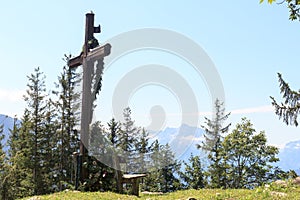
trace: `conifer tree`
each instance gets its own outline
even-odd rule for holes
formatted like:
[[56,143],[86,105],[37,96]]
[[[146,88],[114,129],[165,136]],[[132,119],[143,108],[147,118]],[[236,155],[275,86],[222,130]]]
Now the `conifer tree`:
[[143,180],[142,186],[142,190],[147,191],[153,192],[157,192],[161,191],[160,182],[159,183],[160,177],[160,170],[162,166],[161,167],[160,152],[161,146],[158,141],[159,140],[155,140],[153,143],[151,150],[150,159],[150,166],[148,169],[147,175]]
[[[69,184],[74,184],[74,167],[72,154],[78,151],[79,137],[76,128],[79,122],[78,115],[80,105],[78,101],[80,94],[76,92],[76,88],[80,81],[80,75],[73,70],[64,65],[63,71],[58,78],[58,82],[56,85],[57,91],[52,92],[57,95],[59,99],[55,102],[55,106],[58,108],[56,114],[57,120],[59,123],[57,129],[58,146],[59,158],[58,174],[59,186],[59,190],[63,190],[69,187]],[[66,56],[66,54],[64,59],[67,63],[71,56]]]
[[6,188],[5,186],[4,177],[5,179],[7,169],[6,168],[6,155],[4,151],[4,146],[3,148],[2,142],[5,136],[3,132],[3,125],[0,125],[0,199],[4,199],[6,198],[5,193]]
[[291,89],[288,83],[283,80],[282,75],[278,72],[278,77],[280,85],[280,93],[281,93],[284,100],[282,103],[277,103],[277,102],[274,97],[270,97],[272,100],[272,104],[275,108],[275,112],[279,117],[281,119],[288,125],[293,125],[298,126],[298,122],[297,118],[300,114],[300,89],[299,91],[295,91]]
[[108,138],[113,146],[116,147],[119,142],[120,133],[121,129],[120,123],[115,120],[115,118],[113,118],[107,123],[109,131],[107,134],[108,134]]
[[204,173],[204,171],[202,167],[201,161],[199,156],[194,156],[192,153],[190,157],[188,160],[188,162],[183,161],[184,165],[184,171],[182,172],[180,172],[180,176],[186,184],[185,183],[185,188],[192,189],[199,189],[204,188],[205,184]]
[[182,188],[179,178],[179,172],[181,165],[175,158],[175,156],[168,144],[164,145],[159,144],[157,139],[153,144],[152,151],[150,155],[152,166],[153,167],[149,168],[148,176],[144,178],[144,181],[142,185],[142,189],[153,192],[170,192],[178,190]]
[[48,175],[48,170],[45,166],[45,162],[47,162],[45,155],[45,150],[43,144],[46,142],[47,138],[45,130],[45,125],[46,115],[45,111],[46,105],[46,94],[45,77],[42,71],[41,72],[39,67],[34,69],[34,73],[27,77],[29,82],[27,85],[28,89],[26,91],[27,94],[24,97],[25,101],[26,101],[32,127],[30,132],[33,143],[32,148],[32,157],[33,167],[32,165],[33,172],[34,194],[43,194],[48,192],[48,188],[44,177]]
[[124,122],[122,123],[121,130],[119,138],[119,142],[117,146],[123,150],[124,156],[126,160],[126,169],[127,173],[134,172],[136,169],[134,164],[135,157],[137,152],[136,151],[135,145],[137,141],[137,136],[139,135],[139,131],[140,131],[134,124],[134,122],[131,117],[131,110],[129,107],[125,108],[123,112]]
[[87,183],[89,191],[108,191],[108,190],[112,191],[116,191],[116,182],[114,179],[115,170],[111,168],[112,164],[113,155],[114,147],[112,147],[105,129],[101,122],[97,121],[91,125],[90,136],[90,146],[89,150],[90,158],[89,169],[90,175],[89,179]]
[[59,150],[58,148],[59,140],[57,132],[60,123],[57,118],[57,110],[55,104],[51,98],[47,100],[46,101],[46,105],[45,112],[46,116],[45,123],[44,137],[45,137],[42,144],[41,143],[43,150],[44,148],[44,158],[46,161],[44,164],[46,171],[45,177],[44,178],[49,192],[55,192],[60,190],[61,188],[61,180],[59,174],[60,176],[59,166],[61,163],[59,159]]
[[16,144],[20,141],[18,140],[19,138],[19,134],[20,128],[18,123],[17,125],[17,117],[15,116],[14,118],[13,125],[12,129],[8,130],[10,131],[8,143],[9,148],[8,153],[9,158],[14,157],[18,150],[17,148],[18,144]]
[[230,113],[225,114],[225,109],[223,103],[217,99],[215,102],[215,113],[212,120],[205,117],[205,122],[206,126],[201,126],[205,131],[204,138],[206,139],[200,144],[196,146],[208,153],[209,166],[208,167],[207,174],[209,178],[210,187],[215,188],[220,188],[225,186],[226,180],[222,180],[222,174],[224,170],[223,165],[220,154],[221,148],[221,144],[223,139],[223,135],[227,132],[231,124],[224,126],[223,127],[223,123],[229,118]]
[[112,161],[111,166],[113,167],[115,183],[116,183],[116,191],[120,193],[123,193],[122,178],[122,174],[120,162],[123,158],[119,156],[121,156],[119,145],[121,144],[120,139],[122,132],[121,127],[121,123],[116,121],[113,117],[107,124],[108,126],[108,131],[107,133],[108,139],[110,142],[112,148],[114,148],[111,151],[112,156],[111,159]]
[[34,195],[34,188],[35,188],[33,176],[33,147],[34,143],[32,135],[32,122],[30,117],[31,113],[26,109],[25,110],[21,121],[20,127],[16,127],[16,123],[11,131],[14,134],[11,134],[8,142],[10,146],[9,153],[9,157],[8,164],[9,162],[8,171],[4,180],[3,180],[9,189],[6,191],[5,195],[7,199],[15,199],[24,197]]
[[134,149],[135,138],[137,130],[138,129],[134,126],[134,122],[131,117],[131,109],[128,107],[124,109],[123,113],[124,121],[122,124],[120,139],[119,147],[121,147],[124,151],[129,152],[133,151]]
[[182,186],[178,177],[179,172],[181,165],[181,163],[175,159],[175,156],[170,147],[167,143],[166,145],[163,145],[160,152],[162,156],[161,159],[162,168],[160,169],[161,173],[160,181],[161,183],[161,191],[165,193],[168,192],[172,192],[178,190],[182,188]]

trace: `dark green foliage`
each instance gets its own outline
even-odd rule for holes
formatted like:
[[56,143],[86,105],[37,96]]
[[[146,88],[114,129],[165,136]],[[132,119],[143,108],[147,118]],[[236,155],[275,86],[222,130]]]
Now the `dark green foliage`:
[[225,114],[224,104],[217,99],[215,102],[215,113],[212,120],[205,117],[205,122],[206,126],[201,126],[205,131],[204,138],[206,139],[200,145],[196,146],[207,152],[207,157],[209,161],[209,165],[206,174],[209,180],[209,184],[211,188],[217,188],[226,187],[226,179],[224,179],[224,164],[221,158],[223,136],[228,130],[231,124],[223,126],[223,124],[228,118],[230,114]]
[[221,158],[223,161],[226,168],[226,174],[222,174],[226,177],[226,183],[227,187],[232,188],[251,188],[262,185],[264,183],[270,181],[271,177],[268,176],[268,173],[274,168],[270,164],[278,161],[279,160],[276,156],[279,151],[276,147],[267,145],[266,137],[264,131],[257,134],[250,121],[245,118],[243,118],[241,123],[237,124],[235,129],[230,134],[226,136],[222,144],[222,149]]
[[131,109],[128,107],[124,109],[123,113],[124,121],[122,124],[121,130],[121,134],[119,137],[119,142],[118,146],[124,151],[129,153],[134,151],[134,144],[136,141],[136,137],[138,134],[138,129],[135,125],[134,127],[134,122],[131,117]]
[[85,184],[85,191],[116,191],[116,182],[114,178],[115,171],[112,167],[112,163],[114,150],[112,143],[110,143],[108,135],[102,124],[98,121],[93,123],[91,127],[90,134],[90,142],[89,155],[90,153],[88,168],[89,166],[89,178]]
[[[185,172],[180,172],[181,164],[176,158],[169,145],[162,145],[156,140],[151,144],[147,130],[136,126],[131,116],[130,108],[123,109],[124,122],[118,122],[114,119],[107,123],[106,129],[100,122],[93,123],[90,127],[90,139],[89,156],[87,160],[83,162],[83,167],[87,167],[89,172],[89,178],[81,183],[79,189],[86,191],[115,191],[122,192],[119,180],[121,176],[120,169],[125,173],[147,173],[147,177],[141,179],[141,189],[153,192],[170,192],[185,188],[199,189],[207,186],[215,188],[219,187],[226,188],[251,188],[275,179],[295,177],[295,172],[284,172],[278,168],[274,168],[269,164],[278,160],[276,156],[278,149],[267,145],[264,132],[256,133],[249,120],[243,119],[241,123],[237,125],[233,132],[224,138],[223,134],[227,132],[230,125],[222,126],[230,114],[224,114],[223,104],[217,100],[215,104],[216,113],[212,120],[206,118],[205,135],[205,141],[197,146],[207,152],[209,163],[207,171],[203,171],[200,157],[191,155],[188,162],[184,162]],[[76,130],[78,124],[79,94],[74,91],[79,79],[79,74],[65,67],[59,77],[54,97],[46,95],[46,88],[44,82],[45,77],[38,67],[32,75],[28,76],[28,89],[24,99],[27,105],[23,115],[21,124],[14,123],[8,143],[10,148],[7,157],[0,146],[0,194],[2,199],[15,199],[38,194],[44,194],[74,188],[77,164],[76,158],[79,151],[79,135]],[[296,93],[289,90],[282,90],[288,99],[298,98]],[[296,100],[285,102],[298,107]],[[0,125],[0,142],[3,138],[2,129]],[[289,86],[282,82],[282,87]],[[184,180],[184,186],[181,182],[180,178]]]
[[113,117],[110,122],[107,123],[107,124],[109,128],[108,138],[113,146],[116,147],[116,146],[118,142],[118,137],[120,134],[121,129],[120,124],[121,123],[117,122]]
[[[76,92],[76,87],[80,81],[80,75],[74,71],[65,66],[62,73],[58,78],[58,82],[56,85],[57,91],[52,92],[57,95],[58,99],[53,104],[56,109],[54,117],[53,126],[56,127],[56,156],[59,161],[55,167],[55,175],[57,180],[56,186],[59,191],[63,190],[69,187],[67,183],[74,185],[75,172],[73,160],[73,153],[78,151],[79,135],[76,129],[79,120],[78,116],[79,104],[78,100],[80,96],[78,92]],[[64,59],[67,63],[71,56],[66,56],[66,54]]]
[[3,148],[4,148],[2,144],[2,140],[4,139],[3,129],[3,125],[0,125],[0,199],[4,199],[7,198],[5,193],[6,187],[6,183],[5,178],[7,174],[6,156],[4,151]]
[[181,165],[176,159],[169,145],[168,144],[164,145],[160,145],[156,139],[153,145],[152,151],[150,155],[151,159],[151,166],[147,177],[145,177],[142,186],[143,190],[154,192],[170,192],[178,190],[182,188],[182,184],[180,182],[179,177],[179,173]]
[[46,104],[45,100],[46,96],[45,77],[38,66],[34,71],[34,73],[28,76],[27,93],[24,97],[25,101],[26,101],[31,123],[30,131],[29,131],[31,139],[33,143],[30,156],[32,160],[33,165],[31,169],[33,170],[33,174],[34,194],[42,194],[48,192],[47,181],[46,183],[47,178],[48,170],[44,164],[47,162],[45,156],[45,142],[47,142],[47,136],[45,131],[46,111]]
[[116,191],[116,183],[114,175],[115,175],[115,171],[114,169],[107,166],[98,160],[97,159],[97,158],[93,156],[89,156],[88,161],[88,162],[85,166],[89,167],[89,177],[86,181],[86,182],[82,184],[79,188],[79,190],[86,191]]
[[15,123],[13,130],[11,130],[12,133],[9,139],[10,150],[9,151],[9,161],[8,159],[9,164],[7,173],[4,179],[5,184],[9,190],[3,190],[7,199],[14,199],[32,195],[34,194],[34,188],[35,188],[33,176],[33,168],[34,166],[32,160],[33,147],[33,143],[31,131],[32,123],[31,124],[30,114],[26,108],[24,114],[20,127],[17,127]]
[[273,168],[268,174],[269,179],[274,181],[278,180],[282,180],[293,179],[299,176],[297,174],[294,170],[284,171],[277,166]]
[[[300,20],[300,10],[299,12],[300,6],[300,1],[298,0],[285,0],[281,1],[277,4],[284,4],[284,2],[287,6],[289,10],[290,16],[289,14],[289,19],[293,21],[294,20]],[[268,0],[268,3],[273,4],[271,3],[276,2],[276,0]],[[260,0],[260,4],[261,3],[265,0]]]
[[205,187],[206,183],[205,179],[204,178],[204,171],[202,167],[201,160],[199,156],[194,156],[192,153],[191,155],[188,161],[190,161],[188,163],[184,161],[184,171],[182,172],[180,172],[180,176],[183,180],[185,183],[185,188],[188,189],[200,189]]
[[170,147],[168,144],[162,146],[160,150],[161,158],[161,163],[162,169],[158,169],[161,171],[160,183],[161,181],[161,191],[164,192],[170,192],[175,191],[181,188],[181,184],[179,179],[178,177],[178,173],[180,169],[181,165],[175,158],[175,156]]
[[280,85],[280,93],[281,93],[284,100],[281,104],[277,103],[274,97],[270,97],[272,100],[272,104],[275,108],[275,113],[280,117],[278,118],[282,118],[284,122],[288,125],[293,125],[298,126],[297,116],[300,115],[300,89],[298,92],[291,89],[288,83],[287,83],[283,80],[282,75],[278,72],[278,77]]
[[126,165],[126,169],[124,169],[126,173],[137,173],[139,169],[140,166],[137,165],[136,161],[139,156],[140,156],[139,152],[137,148],[137,144],[139,141],[141,133],[141,129],[134,124],[134,120],[132,120],[131,115],[131,109],[128,107],[124,109],[123,114],[124,121],[121,125],[121,129],[120,134],[118,137],[117,147],[121,149],[122,153],[122,156],[124,160]]

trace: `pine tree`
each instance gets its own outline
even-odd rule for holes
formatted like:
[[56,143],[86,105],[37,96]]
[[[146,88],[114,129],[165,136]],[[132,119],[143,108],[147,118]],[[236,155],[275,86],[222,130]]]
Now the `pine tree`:
[[111,143],[114,147],[117,147],[117,145],[119,142],[120,131],[121,131],[120,123],[115,120],[115,118],[112,118],[107,124],[109,129],[108,136],[109,139]]
[[124,121],[122,124],[121,133],[119,141],[120,142],[118,146],[123,150],[127,152],[129,152],[133,151],[134,147],[135,140],[135,136],[137,131],[137,129],[134,125],[134,122],[131,117],[131,109],[128,107],[124,109],[123,113]]
[[34,73],[27,77],[29,82],[27,85],[28,89],[26,90],[27,94],[23,97],[27,103],[27,108],[31,118],[31,126],[32,124],[30,135],[31,133],[33,143],[32,148],[33,175],[34,187],[34,194],[43,194],[48,192],[47,190],[48,188],[45,181],[45,176],[47,176],[48,169],[45,168],[45,162],[48,162],[45,159],[45,150],[42,144],[44,144],[47,138],[45,135],[45,125],[46,115],[45,111],[46,105],[45,97],[46,99],[45,75],[41,72],[39,67],[34,69]]
[[208,153],[208,159],[210,162],[207,173],[209,178],[210,187],[215,188],[220,188],[225,186],[226,180],[223,180],[222,175],[224,169],[220,154],[221,148],[221,144],[223,139],[223,135],[227,132],[231,124],[224,126],[223,127],[223,123],[229,118],[230,113],[225,114],[225,109],[223,103],[217,99],[215,102],[215,112],[214,116],[212,120],[205,118],[206,122],[205,121],[206,126],[201,127],[204,128],[205,132],[204,136],[205,140],[199,145],[196,147],[200,148]]
[[206,184],[204,178],[204,171],[202,167],[201,161],[199,156],[194,156],[192,153],[191,155],[188,161],[190,161],[188,163],[184,161],[183,162],[185,167],[184,168],[184,172],[180,172],[180,176],[183,180],[186,183],[185,188],[192,189],[199,189],[204,188],[205,184]]
[[284,100],[284,102],[278,104],[274,97],[270,97],[272,100],[272,104],[275,108],[275,114],[279,116],[280,120],[282,118],[284,122],[288,125],[293,125],[298,126],[297,116],[300,115],[300,89],[298,92],[291,89],[288,83],[283,80],[282,75],[278,72],[278,77],[280,85],[280,93],[281,93]]
[[151,164],[148,170],[147,176],[143,179],[142,188],[142,190],[147,191],[153,192],[157,192],[161,191],[160,182],[160,171],[161,167],[160,152],[161,145],[159,144],[158,140],[155,140],[151,148],[150,160],[150,164]]
[[151,155],[150,155],[152,166],[149,170],[148,176],[144,178],[144,182],[141,189],[153,192],[170,192],[178,190],[182,188],[179,178],[179,172],[181,165],[175,158],[174,154],[168,144],[164,145],[160,145],[157,140],[153,144]]
[[107,134],[103,125],[98,121],[91,125],[90,136],[90,145],[89,152],[90,156],[89,170],[90,174],[89,179],[87,182],[88,187],[87,190],[92,191],[100,191],[98,190],[105,191],[115,191],[116,186],[116,182],[114,179],[115,170],[111,167],[113,163],[112,162],[113,158],[114,148],[111,144]]
[[33,176],[33,161],[32,163],[33,155],[33,147],[34,143],[32,135],[32,122],[30,117],[31,113],[26,109],[25,109],[20,127],[16,127],[16,123],[11,131],[14,133],[10,135],[8,143],[10,145],[9,154],[9,158],[8,163],[9,163],[7,175],[4,179],[5,185],[7,186],[7,190],[5,190],[5,195],[7,199],[15,199],[33,195],[35,186]]
[[134,172],[142,173],[146,173],[150,165],[150,162],[149,157],[151,152],[151,148],[152,144],[150,144],[149,137],[149,133],[144,129],[146,128],[142,128],[142,130],[138,136],[135,144],[136,154],[135,161],[135,165],[136,171]]
[[111,165],[114,170],[114,175],[116,186],[116,191],[120,193],[123,193],[122,176],[122,174],[120,162],[122,159],[122,153],[120,153],[120,149],[118,147],[120,143],[120,139],[122,132],[121,127],[121,123],[116,121],[113,117],[107,124],[108,126],[108,130],[107,134],[112,148],[112,155],[111,159],[112,161]]
[[134,124],[134,122],[131,117],[131,109],[128,107],[124,109],[123,113],[124,121],[122,124],[121,129],[121,133],[119,137],[119,142],[117,146],[123,150],[123,156],[125,157],[126,163],[126,171],[127,173],[131,173],[136,171],[134,160],[137,152],[136,151],[135,145],[137,141],[136,137],[139,135],[139,131],[140,131]]
[[182,186],[178,177],[181,165],[175,158],[175,156],[170,147],[167,143],[166,145],[163,145],[160,152],[162,156],[161,161],[162,167],[161,172],[161,176],[160,181],[161,179],[161,191],[165,193],[168,192],[172,192],[181,189]]
[[8,153],[9,157],[10,159],[10,157],[14,157],[18,150],[17,148],[18,144],[16,144],[20,141],[18,140],[19,138],[19,130],[20,132],[19,124],[17,124],[17,117],[15,116],[14,118],[13,125],[12,129],[8,130],[10,131],[8,143],[9,149]]
[[[65,66],[62,73],[58,78],[58,82],[56,85],[57,91],[52,92],[57,95],[58,99],[55,104],[57,108],[57,120],[59,123],[57,130],[58,145],[59,159],[58,173],[59,189],[60,191],[69,187],[69,184],[74,184],[74,167],[72,154],[78,151],[79,136],[75,128],[78,124],[78,113],[80,105],[78,101],[80,94],[76,92],[76,88],[80,81],[80,75],[73,70]],[[64,59],[67,63],[71,56],[66,56],[66,54]]]
[[5,193],[6,188],[5,185],[6,183],[3,181],[6,175],[6,170],[7,172],[6,166],[7,168],[6,161],[6,155],[4,151],[4,146],[3,148],[2,142],[5,136],[3,132],[3,125],[0,125],[0,199],[4,199],[6,198]]
[[50,192],[54,192],[59,191],[61,185],[60,172],[58,167],[61,163],[59,159],[59,153],[58,144],[59,142],[57,132],[60,123],[59,122],[57,118],[56,106],[52,99],[48,99],[46,102],[45,115],[46,113],[44,136],[43,143],[41,143],[42,147],[44,150],[44,156],[43,156],[45,160],[44,166],[47,171],[44,177],[45,179],[44,181],[48,188],[47,190]]

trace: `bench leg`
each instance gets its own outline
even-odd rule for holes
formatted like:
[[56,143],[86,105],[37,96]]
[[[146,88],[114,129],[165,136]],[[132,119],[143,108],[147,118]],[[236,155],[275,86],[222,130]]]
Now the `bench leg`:
[[132,194],[136,196],[139,196],[139,184],[138,179],[134,179],[133,181],[132,179]]

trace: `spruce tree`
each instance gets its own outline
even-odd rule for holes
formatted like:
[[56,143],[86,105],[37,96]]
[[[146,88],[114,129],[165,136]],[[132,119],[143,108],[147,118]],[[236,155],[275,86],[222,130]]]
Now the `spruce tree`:
[[151,162],[149,158],[151,152],[151,148],[152,144],[150,144],[149,137],[149,133],[144,129],[146,128],[142,128],[142,130],[138,133],[140,133],[137,137],[137,139],[135,145],[136,153],[135,162],[136,172],[141,173],[146,173],[150,165],[150,161]]
[[[79,120],[78,116],[80,103],[78,101],[80,94],[76,92],[76,88],[80,81],[80,75],[76,71],[69,68],[65,66],[62,73],[58,78],[58,82],[56,85],[57,91],[52,92],[57,95],[58,99],[55,103],[56,108],[58,108],[56,114],[57,120],[59,123],[57,127],[58,149],[59,154],[57,159],[59,164],[58,168],[58,172],[59,190],[63,190],[69,187],[69,184],[74,184],[74,167],[72,154],[78,151],[79,137],[76,128],[78,124]],[[67,63],[71,56],[65,56],[65,60]]]
[[8,161],[9,165],[9,169],[4,181],[8,188],[5,195],[9,199],[13,199],[22,198],[28,196],[34,195],[34,191],[35,185],[33,177],[33,170],[34,164],[32,161],[34,157],[33,152],[33,147],[34,143],[32,135],[32,127],[31,114],[26,108],[21,121],[20,127],[13,126],[13,133],[10,137],[8,142],[10,146],[9,153],[9,159]]
[[4,180],[6,175],[7,170],[6,159],[6,155],[4,151],[4,146],[2,144],[4,137],[5,136],[3,132],[3,125],[0,125],[0,199],[6,199],[5,190],[7,190],[5,186],[6,186],[6,184]]
[[205,187],[204,171],[202,167],[201,160],[199,156],[194,156],[192,153],[188,160],[188,162],[183,161],[184,165],[184,171],[182,172],[180,172],[180,176],[183,180],[185,183],[185,188],[192,189],[200,189]]
[[114,148],[111,144],[105,129],[101,122],[97,121],[91,125],[90,136],[90,144],[89,153],[90,157],[89,162],[89,173],[90,171],[89,179],[87,182],[88,187],[87,190],[92,191],[108,191],[108,190],[112,191],[116,191],[116,182],[114,179],[115,170],[111,167],[113,158]]
[[165,193],[168,192],[172,192],[178,190],[182,188],[182,186],[178,177],[180,168],[181,167],[181,163],[175,159],[175,156],[170,147],[167,143],[166,145],[163,145],[160,151],[161,157],[161,162],[162,168],[160,169],[161,173],[160,181],[161,183],[161,191]]
[[46,161],[44,164],[45,168],[47,171],[44,178],[45,183],[49,189],[46,189],[50,192],[55,192],[60,190],[61,188],[61,183],[59,167],[58,167],[61,163],[59,159],[59,151],[58,147],[59,143],[59,139],[57,133],[58,128],[60,123],[57,118],[57,109],[52,99],[51,98],[46,101],[45,115],[46,113],[44,136],[45,137],[42,144],[41,143],[43,150],[44,148],[44,158]]
[[161,191],[160,182],[160,170],[162,166],[161,167],[160,152],[161,146],[158,141],[159,140],[155,140],[151,148],[150,161],[150,166],[148,169],[147,175],[143,180],[142,186],[142,190],[147,191],[153,192],[157,192]]
[[298,122],[297,118],[300,114],[300,90],[296,91],[292,90],[287,82],[284,81],[281,74],[279,73],[278,72],[278,76],[280,87],[280,93],[281,93],[284,100],[282,103],[277,103],[277,102],[274,97],[270,97],[272,100],[272,104],[275,108],[275,114],[279,116],[279,118],[283,120],[287,125],[293,125],[298,126]]
[[222,175],[224,170],[223,165],[220,154],[221,148],[221,144],[223,139],[223,135],[227,132],[231,124],[224,126],[223,127],[223,123],[229,118],[230,113],[225,114],[224,104],[217,99],[215,102],[215,110],[214,115],[212,120],[205,117],[205,122],[206,126],[201,126],[205,131],[204,138],[206,139],[202,143],[197,145],[197,147],[203,150],[208,153],[209,166],[208,167],[207,174],[209,178],[210,187],[215,188],[220,188],[225,186],[226,180],[223,180]]
[[134,122],[131,117],[131,110],[129,107],[125,108],[123,112],[124,122],[122,123],[121,130],[119,138],[119,142],[117,146],[123,151],[123,157],[125,157],[126,163],[126,172],[128,173],[132,173],[136,171],[136,167],[134,162],[137,151],[136,150],[135,145],[137,141],[137,138],[136,138],[139,134],[139,128],[137,128],[134,124]]
[[150,156],[152,165],[149,169],[148,176],[144,178],[144,181],[142,185],[142,189],[153,192],[170,192],[178,190],[182,188],[179,178],[179,173],[181,165],[179,161],[175,159],[175,156],[168,144],[164,145],[160,145],[157,140],[153,143],[152,150]]
[[115,118],[113,118],[107,123],[109,131],[107,134],[108,134],[108,137],[111,143],[114,147],[118,147],[117,146],[119,142],[119,138],[121,129],[120,123],[115,120]]
[[45,181],[45,176],[48,176],[48,170],[45,166],[45,162],[49,162],[45,158],[45,150],[43,144],[46,142],[47,138],[45,130],[45,125],[46,115],[45,111],[46,107],[46,96],[45,75],[41,72],[39,67],[34,69],[34,73],[27,77],[29,82],[27,85],[28,89],[26,91],[27,94],[24,97],[25,101],[26,101],[32,127],[30,132],[32,139],[33,143],[32,148],[32,157],[33,167],[32,165],[33,172],[34,194],[43,194],[48,192],[47,190],[48,188]]
[[8,153],[9,158],[14,157],[18,150],[17,148],[19,140],[19,136],[20,126],[18,125],[21,125],[17,123],[17,120],[16,115],[14,118],[13,125],[12,129],[9,129],[10,132],[9,137],[8,144],[9,148]]

